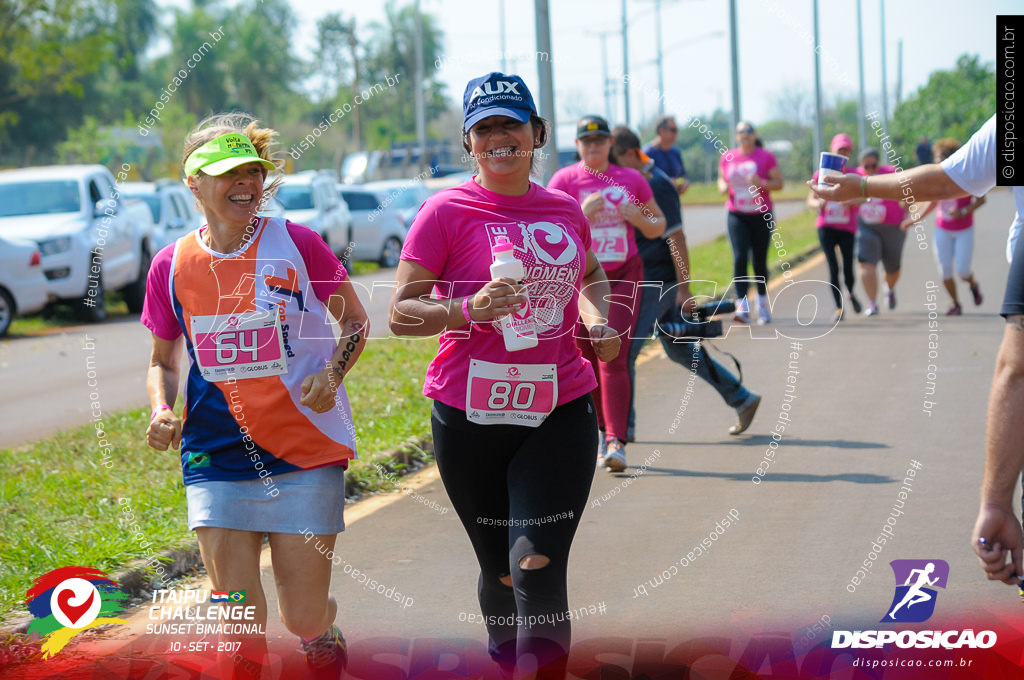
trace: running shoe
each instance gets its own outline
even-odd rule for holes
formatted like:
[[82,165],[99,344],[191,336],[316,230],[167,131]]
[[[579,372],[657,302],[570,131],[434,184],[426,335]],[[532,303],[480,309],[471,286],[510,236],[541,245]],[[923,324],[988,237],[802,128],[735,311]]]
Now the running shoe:
[[843,317],[843,310],[841,309],[836,309],[833,316],[833,321],[836,322],[842,321]]
[[305,653],[307,664],[317,678],[342,678],[348,659],[346,644],[341,631],[333,624],[328,630],[313,640],[307,641],[300,639],[301,646]]
[[735,312],[733,318],[734,321],[746,324],[750,322],[749,313],[749,303],[747,297],[736,299],[735,304]]
[[983,302],[983,297],[979,287],[977,283],[971,283],[970,288],[974,302],[976,306],[980,306]]
[[[868,317],[878,315],[879,311],[877,304],[873,301],[871,301],[866,309],[863,314]],[[890,305],[890,309],[892,308]]]
[[851,304],[855,313],[859,314],[862,310],[862,306],[859,300],[852,293],[848,293],[847,297]]
[[599,430],[599,443],[597,461],[597,467],[604,467],[605,463],[605,458],[607,454],[608,442],[606,438],[604,430]]
[[738,435],[748,429],[755,415],[761,401],[761,397],[757,394],[751,393],[747,400],[736,409],[738,416],[738,420],[736,424],[730,427],[728,431],[730,435]]
[[887,293],[887,301],[888,309],[893,310],[896,306],[896,299],[894,291],[890,288]]
[[615,473],[624,471],[627,467],[624,444],[615,438],[607,442],[607,452],[604,459],[605,467],[611,472]]
[[771,322],[770,308],[767,295],[758,295],[757,305],[758,315],[758,325],[764,325]]
[[959,303],[955,303],[946,313],[946,316],[962,315],[962,309]]

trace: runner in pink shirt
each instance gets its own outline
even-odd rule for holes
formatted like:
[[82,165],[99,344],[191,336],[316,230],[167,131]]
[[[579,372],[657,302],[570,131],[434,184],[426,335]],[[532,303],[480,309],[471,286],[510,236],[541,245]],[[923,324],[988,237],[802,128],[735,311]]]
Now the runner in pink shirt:
[[[902,253],[906,232],[899,226],[907,214],[901,202],[887,199],[868,198],[850,201],[859,205],[857,213],[858,229],[856,239],[857,253],[862,285],[869,301],[864,316],[874,316],[879,312],[876,300],[878,292],[877,264],[881,261],[885,272],[887,306],[891,311],[896,305],[895,286],[900,276]],[[865,177],[897,172],[893,166],[881,165],[879,151],[870,147],[860,152],[861,165],[853,171]]]
[[[840,203],[822,200],[813,192],[809,192],[807,202],[810,207],[818,212],[816,224],[820,244],[825,255],[829,269],[833,295],[836,306],[834,317],[837,321],[843,319],[843,306],[839,275],[839,263],[835,253],[837,246],[842,257],[843,279],[848,291],[847,296],[855,312],[860,314],[862,307],[853,292],[855,283],[854,256],[855,237],[857,230],[857,202],[853,201]],[[840,133],[833,138],[830,146],[831,152],[850,158],[852,151],[852,141],[848,135]],[[815,172],[812,181],[817,181],[819,173]]]
[[[975,306],[979,306],[984,301],[979,285],[973,276],[971,264],[974,244],[973,212],[985,203],[985,197],[967,196],[955,199],[946,199],[932,202],[921,212],[919,220],[936,209],[935,252],[943,283],[953,302],[946,315],[961,315],[962,310],[958,297],[953,271],[969,284]],[[938,164],[956,152],[962,146],[958,140],[946,137],[935,142],[932,149]],[[907,217],[902,226],[906,231],[915,221]]]
[[[596,385],[594,371],[577,346],[575,335],[579,319],[597,358],[606,362],[619,354],[621,330],[608,326],[608,281],[591,247],[591,232],[578,204],[561,192],[551,191],[529,181],[534,152],[547,142],[547,123],[539,117],[529,90],[519,76],[494,72],[468,82],[464,96],[463,145],[479,166],[479,173],[462,185],[438,193],[426,201],[414,218],[396,275],[397,287],[390,306],[390,327],[397,335],[440,336],[440,348],[427,373],[423,392],[434,400],[432,412],[433,446],[442,481],[470,539],[481,568],[477,591],[489,638],[489,652],[507,676],[564,677],[571,636],[567,590],[569,550],[591,487],[597,430],[592,392]],[[536,324],[538,345],[510,352],[494,322],[523,308],[528,299]],[[491,279],[492,248],[500,236],[510,241],[526,272],[523,280]]]
[[[555,173],[548,185],[549,189],[563,191],[579,203],[589,221],[594,252],[607,273],[614,302],[611,306],[609,323],[616,329],[623,329],[627,343],[635,330],[640,298],[637,284],[643,279],[643,264],[633,236],[634,226],[650,239],[664,234],[666,221],[654,198],[649,185],[639,171],[610,164],[611,135],[607,122],[598,116],[587,116],[578,121],[576,146],[582,160]],[[626,469],[625,446],[627,435],[631,388],[627,348],[611,361],[598,365],[598,389],[593,393],[598,406],[598,421],[603,434],[597,461],[611,472],[620,472]],[[580,349],[593,363],[593,352],[582,333],[578,333]]]
[[733,252],[733,279],[737,297],[735,320],[746,324],[750,321],[747,294],[749,288],[748,260],[752,265],[757,287],[759,323],[768,323],[771,319],[767,288],[768,273],[767,258],[772,222],[772,204],[769,192],[780,190],[784,182],[775,156],[762,147],[753,126],[749,122],[741,121],[736,128],[737,147],[724,154],[720,160],[717,184],[721,193],[729,193],[726,205],[728,233]]

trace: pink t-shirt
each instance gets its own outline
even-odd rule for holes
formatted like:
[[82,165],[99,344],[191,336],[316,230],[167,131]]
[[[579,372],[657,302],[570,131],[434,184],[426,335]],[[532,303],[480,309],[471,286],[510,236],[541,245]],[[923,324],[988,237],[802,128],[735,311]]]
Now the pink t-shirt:
[[[899,225],[907,214],[900,201],[884,199],[873,198],[860,205],[858,215],[860,221],[867,224]],[[896,173],[896,168],[888,165],[881,165],[877,171],[877,175]],[[857,167],[851,171],[862,176],[868,176],[862,167]]]
[[[858,206],[846,204],[839,202],[825,201],[820,209],[815,222],[817,228],[827,227],[856,233],[857,227]],[[812,177],[813,182],[817,182],[819,173],[816,171]]]
[[960,231],[973,227],[973,212],[962,217],[957,218],[952,215],[953,210],[962,209],[968,207],[972,204],[973,199],[970,195],[956,199],[939,200],[936,215],[936,226],[943,229],[951,231]]
[[[183,331],[170,302],[169,280],[175,243],[171,243],[161,249],[153,259],[147,279],[147,291],[140,321],[154,334],[164,340],[173,340],[182,335]],[[303,225],[286,222],[288,233],[302,257],[316,297],[326,304],[341,282],[347,278],[347,274],[337,257],[317,233]],[[206,229],[205,225],[199,229],[200,233]],[[195,238],[190,233],[187,238]]]
[[[751,192],[747,176],[754,174],[766,182],[769,178],[769,172],[779,165],[774,154],[756,146],[751,155],[743,154],[739,148],[733,149],[722,156],[719,169],[720,175],[729,185],[727,206],[727,211],[745,213],[770,212],[772,208],[769,192],[763,189]],[[756,200],[759,195],[763,197],[760,201]]]
[[524,196],[506,196],[489,191],[473,180],[433,195],[423,204],[413,221],[400,258],[421,265],[438,277],[433,296],[443,299],[463,297],[477,292],[490,280],[491,248],[500,234],[513,243],[515,257],[524,264],[524,280],[537,326],[538,346],[508,353],[502,335],[492,323],[475,324],[440,334],[438,353],[426,371],[424,395],[465,411],[471,359],[496,364],[537,365],[556,365],[558,406],[591,392],[597,385],[593,369],[577,347],[574,335],[579,317],[578,296],[586,271],[587,254],[591,246],[590,229],[578,203],[560,192],[551,191],[532,183]]
[[634,237],[634,227],[618,212],[618,206],[625,201],[633,202],[640,209],[654,196],[646,180],[638,171],[612,164],[603,172],[590,170],[582,161],[558,170],[548,183],[547,188],[564,192],[581,204],[592,193],[598,192],[604,197],[604,206],[590,222],[594,253],[608,274],[608,279],[615,279],[614,274],[629,260],[638,255]]

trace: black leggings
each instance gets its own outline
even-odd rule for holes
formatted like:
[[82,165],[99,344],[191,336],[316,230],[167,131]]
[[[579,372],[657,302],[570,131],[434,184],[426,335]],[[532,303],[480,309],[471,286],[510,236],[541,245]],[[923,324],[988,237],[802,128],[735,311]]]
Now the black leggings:
[[839,247],[843,263],[843,277],[847,288],[852,296],[855,283],[854,258],[855,233],[830,227],[821,227],[817,229],[819,240],[828,264],[833,297],[837,308],[842,308],[841,290],[838,270],[839,266],[834,248]]
[[[507,669],[517,662],[524,668],[545,668],[540,677],[562,677],[571,640],[571,625],[568,617],[567,570],[570,547],[590,491],[594,473],[598,434],[593,398],[588,394],[557,407],[538,428],[515,425],[480,425],[467,421],[465,412],[435,400],[432,411],[433,444],[440,475],[453,506],[469,536],[481,568],[478,584],[479,602],[489,636],[489,653]],[[551,561],[543,568],[522,569],[520,563],[528,555],[544,555]],[[499,579],[511,575],[512,587],[505,586]]]
[[770,230],[761,213],[741,213],[729,211],[727,221],[728,232],[733,251],[734,261],[733,277],[735,290],[738,298],[746,297],[749,285],[748,279],[748,254],[752,253],[752,261],[754,276],[758,278],[757,287],[759,295],[766,295],[766,284],[768,277],[767,256],[770,238]]

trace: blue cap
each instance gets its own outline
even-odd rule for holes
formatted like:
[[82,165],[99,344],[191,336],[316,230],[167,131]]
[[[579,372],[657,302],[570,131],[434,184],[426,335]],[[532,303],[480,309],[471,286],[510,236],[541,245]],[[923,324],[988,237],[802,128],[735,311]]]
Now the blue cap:
[[479,121],[490,116],[508,116],[524,122],[529,121],[531,116],[538,113],[531,94],[524,81],[517,75],[508,75],[498,72],[492,72],[484,76],[469,81],[464,92],[464,129],[468,130]]

